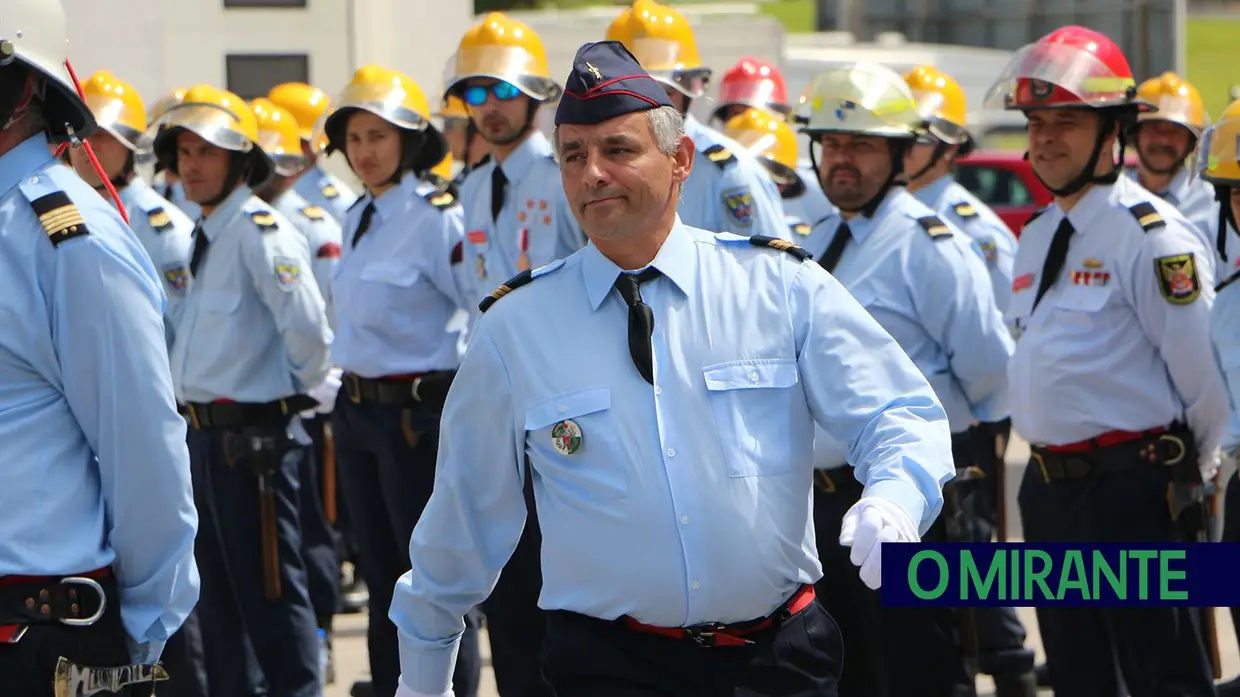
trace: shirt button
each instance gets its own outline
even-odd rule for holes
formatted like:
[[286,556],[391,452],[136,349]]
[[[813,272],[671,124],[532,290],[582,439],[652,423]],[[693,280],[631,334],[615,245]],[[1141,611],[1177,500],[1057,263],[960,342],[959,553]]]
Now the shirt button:
[[687,525],[689,522],[689,517],[686,515],[682,515],[680,518],[680,522]]
[[662,395],[663,391],[661,387],[656,386],[654,389],[654,393],[657,395]]
[[751,371],[749,374],[749,379],[753,382],[757,382],[759,378],[759,374],[755,371]]
[[700,583],[694,580],[691,584],[691,589],[696,590],[700,589]]
[[676,454],[676,450],[673,448],[668,448],[666,452],[666,455],[670,458],[674,458]]

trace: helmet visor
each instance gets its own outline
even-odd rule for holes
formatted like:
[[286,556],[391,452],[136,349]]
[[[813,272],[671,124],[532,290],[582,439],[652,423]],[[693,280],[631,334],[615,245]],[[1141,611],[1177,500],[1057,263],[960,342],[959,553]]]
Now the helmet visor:
[[452,91],[462,82],[471,78],[490,78],[510,83],[519,88],[528,96],[537,100],[548,100],[558,96],[559,87],[545,75],[546,69],[534,55],[522,47],[485,45],[461,48],[452,57],[445,68],[443,83],[446,91]]
[[986,108],[1000,109],[1007,108],[1031,109],[1061,106],[1113,106],[1132,102],[1135,91],[1135,82],[1131,76],[1118,76],[1093,53],[1077,47],[1063,44],[1046,44],[1034,43],[1026,46],[1016,52],[987,94],[984,103]]
[[1201,130],[1209,124],[1200,103],[1196,104],[1187,95],[1163,95],[1155,102],[1156,112],[1144,116],[1141,120],[1165,120],[1181,124],[1191,129],[1199,135]]
[[429,124],[428,119],[409,105],[412,96],[400,86],[392,84],[357,83],[348,85],[333,102],[333,109],[326,116],[350,108],[368,111],[398,127],[413,130],[422,130]]
[[918,112],[929,133],[938,139],[949,144],[960,144],[967,136],[967,132],[963,124],[957,124],[942,115],[946,101],[944,95],[939,92],[913,90]]
[[772,109],[781,113],[787,113],[790,109],[786,95],[779,85],[772,80],[764,78],[756,78],[748,80],[728,82],[721,85],[718,100],[721,105],[740,104],[762,108]]
[[249,152],[255,144],[239,130],[239,124],[235,116],[224,108],[208,104],[182,104],[173,108],[158,121],[152,129],[159,132],[175,128],[182,128],[194,133],[216,147],[237,152]]
[[110,131],[132,150],[136,149],[145,127],[145,115],[130,107],[121,100],[105,95],[91,94],[86,97],[87,105],[95,116],[98,125]]
[[1199,154],[1196,160],[1198,175],[1212,183],[1228,185],[1240,185],[1240,119],[1226,119],[1207,129],[1202,137]]
[[299,136],[294,142],[290,143],[285,135],[275,131],[264,130],[259,132],[259,147],[273,160],[276,172],[283,176],[291,176],[304,168],[305,157],[301,150]]

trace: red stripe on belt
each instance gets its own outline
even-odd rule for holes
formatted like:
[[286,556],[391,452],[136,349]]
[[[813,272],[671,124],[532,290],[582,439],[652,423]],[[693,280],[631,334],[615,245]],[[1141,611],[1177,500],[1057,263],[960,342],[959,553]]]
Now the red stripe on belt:
[[[97,579],[110,578],[112,574],[110,567],[105,567],[98,569],[78,574],[71,574],[63,576],[53,575],[28,576],[14,575],[0,577],[0,586],[17,585],[31,583],[56,583],[65,578],[78,577]],[[0,625],[0,644],[14,643],[21,638],[26,629],[26,625]]]
[[[716,624],[683,628],[659,627],[642,623],[628,616],[623,618],[627,627],[631,630],[663,636],[675,639],[689,640],[704,645],[724,647],[749,645],[753,643],[743,637],[771,628],[780,619],[778,611],[762,619],[729,625]],[[810,606],[815,598],[815,591],[812,583],[801,587],[780,609],[785,611],[790,615],[796,615]]]
[[1063,445],[1047,446],[1047,452],[1058,454],[1078,454],[1091,452],[1141,439],[1166,433],[1168,429],[1162,426],[1142,431],[1111,431],[1087,440]]

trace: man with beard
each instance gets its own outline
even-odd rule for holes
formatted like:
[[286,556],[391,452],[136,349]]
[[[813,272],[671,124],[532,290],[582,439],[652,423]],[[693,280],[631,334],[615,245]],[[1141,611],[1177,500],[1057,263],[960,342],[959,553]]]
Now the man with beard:
[[317,122],[328,109],[330,100],[322,90],[304,83],[292,82],[278,85],[269,90],[268,99],[275,104],[289,111],[296,120],[300,129],[302,150],[306,164],[304,169],[296,178],[295,191],[310,204],[325,210],[340,225],[344,224],[348,210],[358,197],[344,182],[324,168],[318,158],[321,144],[314,143],[312,137]]
[[[984,264],[967,235],[943,221],[899,185],[907,151],[922,133],[923,121],[909,87],[898,73],[878,64],[856,63],[820,74],[812,83],[808,100],[812,107],[804,131],[811,139],[824,192],[839,211],[816,225],[805,245],[822,267],[833,274],[901,346],[931,384],[948,415],[957,478],[944,486],[945,508],[924,537],[929,541],[962,540],[962,499],[975,476],[974,442],[969,431],[974,422],[996,422],[1006,415],[1005,387],[1007,364],[1014,345],[998,310]],[[847,512],[864,493],[856,478],[846,474],[848,443],[837,442],[820,429],[814,506],[820,556],[836,573],[826,575],[819,585],[828,610],[837,617],[854,670],[845,672],[840,688],[843,696],[946,697],[972,693],[977,636],[972,611],[943,608],[882,608],[868,578],[849,571],[847,550],[834,539]]]
[[647,0],[635,0],[631,8],[624,10],[608,27],[606,39],[622,42],[638,59],[644,69],[662,85],[672,102],[685,117],[685,127],[703,164],[708,161],[714,166],[695,167],[685,188],[679,214],[686,223],[704,229],[790,239],[777,187],[754,157],[732,140],[687,114],[693,99],[704,97],[712,70],[702,64],[692,27],[678,10]]
[[[1209,184],[1195,177],[1185,163],[1193,154],[1208,120],[1200,95],[1195,87],[1172,72],[1165,72],[1161,76],[1147,80],[1140,85],[1137,91],[1138,98],[1157,107],[1156,111],[1139,114],[1135,125],[1126,134],[1137,151],[1138,165],[1126,172],[1145,188],[1175,206],[1194,226],[1193,231],[1208,250],[1215,249],[1219,208]],[[1206,254],[1199,264],[1199,272],[1204,282],[1214,284],[1222,281],[1228,275],[1224,269],[1215,270],[1217,264],[1212,254]]]
[[442,106],[438,114],[443,123],[443,135],[448,144],[451,159],[462,164],[460,171],[451,180],[459,189],[470,172],[482,164],[489,156],[490,146],[470,117],[470,113],[459,95],[449,95],[444,97]]
[[[1021,484],[1019,501],[1025,539],[1032,543],[1174,543],[1197,538],[1200,507],[1189,495],[1218,470],[1216,450],[1227,420],[1227,396],[1211,353],[1208,320],[1214,293],[1196,265],[1207,254],[1189,223],[1172,205],[1123,176],[1114,156],[1118,139],[1152,104],[1138,99],[1131,68],[1117,45],[1102,33],[1068,25],[1017,51],[990,92],[985,107],[1023,111],[1027,120],[1028,158],[1036,176],[1054,194],[1054,202],[1024,227],[1014,266],[1013,294],[1005,317],[1019,338],[1008,372],[1012,428],[1030,441],[1032,455]],[[1092,697],[1117,694],[1207,697],[1215,694],[1198,611],[1182,607],[1039,607],[1036,614],[1056,697]]]

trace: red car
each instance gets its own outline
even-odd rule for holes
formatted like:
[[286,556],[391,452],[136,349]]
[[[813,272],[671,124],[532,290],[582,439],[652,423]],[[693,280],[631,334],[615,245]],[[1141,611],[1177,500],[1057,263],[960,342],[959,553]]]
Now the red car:
[[955,177],[958,182],[991,208],[1018,237],[1024,224],[1032,214],[1052,201],[1052,195],[1036,177],[1029,162],[1024,159],[1022,152],[1007,150],[979,150],[971,153],[958,161]]

